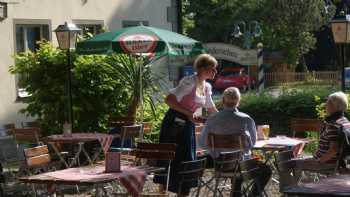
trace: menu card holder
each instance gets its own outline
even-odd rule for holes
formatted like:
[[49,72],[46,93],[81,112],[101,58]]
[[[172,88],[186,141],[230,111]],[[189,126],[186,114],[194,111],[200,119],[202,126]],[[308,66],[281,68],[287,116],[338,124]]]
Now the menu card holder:
[[121,153],[119,152],[107,152],[105,156],[105,172],[109,173],[110,172],[120,172],[120,159]]

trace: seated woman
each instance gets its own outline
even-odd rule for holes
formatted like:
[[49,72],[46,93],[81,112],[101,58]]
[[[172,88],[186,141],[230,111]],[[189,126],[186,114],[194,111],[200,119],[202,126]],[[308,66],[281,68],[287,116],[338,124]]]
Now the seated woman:
[[348,104],[347,96],[342,92],[336,92],[329,95],[326,104],[326,110],[327,116],[323,125],[320,132],[320,139],[318,147],[312,158],[307,159],[297,160],[297,170],[310,170],[314,171],[323,170],[334,169],[338,160],[340,156],[339,154],[341,138],[341,124],[349,122],[344,115],[344,113],[347,108]]

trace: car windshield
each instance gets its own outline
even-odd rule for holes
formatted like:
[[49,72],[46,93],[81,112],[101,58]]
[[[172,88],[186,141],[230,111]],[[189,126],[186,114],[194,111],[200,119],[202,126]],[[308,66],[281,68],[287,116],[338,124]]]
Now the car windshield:
[[235,77],[240,76],[240,72],[224,71],[226,72],[221,72],[221,75],[225,77]]

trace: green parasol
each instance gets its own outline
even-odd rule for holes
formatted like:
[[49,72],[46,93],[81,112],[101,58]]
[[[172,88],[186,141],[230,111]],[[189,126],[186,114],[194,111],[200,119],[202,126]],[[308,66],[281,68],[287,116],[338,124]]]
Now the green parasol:
[[156,56],[163,55],[180,56],[197,55],[204,52],[204,48],[200,42],[177,33],[153,27],[145,26],[137,26],[120,29],[96,35],[92,38],[77,44],[77,52],[80,54],[105,54],[116,53],[139,54],[155,54]]
[[[78,54],[88,55],[91,54],[103,54],[120,53],[155,56],[152,62],[156,60],[157,58],[165,55],[174,56],[193,56],[205,52],[205,50],[200,42],[177,33],[153,27],[145,26],[140,26],[130,27],[99,34],[88,40],[77,43],[77,47],[76,50]],[[143,99],[142,90],[140,90],[141,123],[143,119]],[[142,67],[140,67],[140,88],[142,88]],[[140,135],[141,140],[143,137],[143,129],[141,128]]]

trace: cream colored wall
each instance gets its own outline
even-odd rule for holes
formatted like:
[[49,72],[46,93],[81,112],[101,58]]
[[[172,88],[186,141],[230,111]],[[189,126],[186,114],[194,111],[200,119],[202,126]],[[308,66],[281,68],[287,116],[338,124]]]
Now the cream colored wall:
[[[54,30],[58,25],[67,22],[86,20],[98,20],[103,21],[104,25],[110,29],[122,28],[122,20],[137,20],[148,21],[150,26],[153,26],[171,30],[172,24],[167,21],[167,9],[171,4],[171,0],[11,0],[12,3],[8,4],[8,17],[4,20],[0,22],[0,125],[9,122],[14,122],[17,124],[26,119],[23,115],[18,114],[18,110],[26,105],[16,101],[17,95],[15,77],[8,72],[9,66],[14,64],[13,55],[15,51],[15,36],[14,26],[15,22],[27,23],[33,19],[42,19],[42,22],[49,21],[50,31]],[[55,35],[51,34],[52,40],[55,44],[57,43]]]

